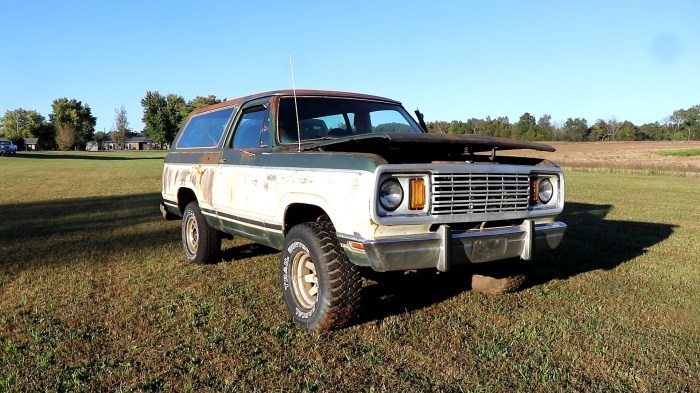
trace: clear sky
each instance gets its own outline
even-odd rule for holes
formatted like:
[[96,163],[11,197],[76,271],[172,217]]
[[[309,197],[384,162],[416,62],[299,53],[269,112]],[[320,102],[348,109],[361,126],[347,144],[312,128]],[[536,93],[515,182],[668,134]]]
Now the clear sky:
[[419,107],[429,121],[508,116],[513,123],[526,111],[537,117],[548,113],[556,123],[571,117],[585,117],[591,125],[597,118],[627,120],[639,124],[663,120],[675,110],[700,104],[700,2],[695,0],[641,1],[349,1],[216,1],[194,2],[166,1],[0,1],[0,115],[17,108],[34,109],[48,118],[53,100],[64,96],[88,104],[97,118],[96,130],[111,130],[116,109],[124,104],[132,130],[142,130],[140,100],[148,90],[182,95],[187,101],[199,94],[230,98],[291,86],[288,54],[292,54],[297,88],[341,90],[375,94],[402,101],[409,111]]

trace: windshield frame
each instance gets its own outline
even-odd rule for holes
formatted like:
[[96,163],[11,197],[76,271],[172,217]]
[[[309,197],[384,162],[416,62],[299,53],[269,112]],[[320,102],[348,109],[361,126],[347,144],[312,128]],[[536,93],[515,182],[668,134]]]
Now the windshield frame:
[[[424,133],[419,125],[402,106],[394,101],[386,101],[363,98],[349,97],[304,95],[296,97],[297,105],[294,104],[295,96],[284,96],[279,98],[275,122],[275,140],[278,146],[298,145],[297,133],[296,112],[298,107],[299,117],[299,125],[306,123],[316,124],[318,135],[314,137],[305,137],[301,135],[301,145],[326,140],[351,138],[356,136],[370,134],[380,134],[388,132],[407,132]],[[371,117],[372,113],[396,111],[395,118],[402,122],[371,124],[371,131],[359,132],[353,123],[357,112],[364,112]],[[319,123],[320,118],[338,116],[343,119],[344,129],[333,127],[327,124],[323,125]],[[321,110],[314,111],[313,106],[331,100],[335,102],[328,104],[329,110],[323,111],[326,107],[316,108]],[[336,130],[346,134],[328,135]],[[391,127],[403,128],[399,130],[391,130]],[[330,110],[334,106],[338,107],[337,110]],[[289,131],[285,125],[289,125]]]

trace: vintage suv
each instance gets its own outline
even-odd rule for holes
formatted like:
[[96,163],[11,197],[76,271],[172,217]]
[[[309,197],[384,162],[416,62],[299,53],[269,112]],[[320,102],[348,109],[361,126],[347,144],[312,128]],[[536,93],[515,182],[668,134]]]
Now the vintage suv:
[[363,267],[377,272],[402,271],[430,268],[445,272],[458,265],[468,265],[473,289],[494,294],[515,290],[524,282],[524,267],[537,253],[557,248],[567,225],[554,220],[564,207],[564,179],[562,170],[549,160],[501,155],[501,151],[517,149],[555,151],[550,145],[473,135],[444,135],[428,133],[420,111],[415,122],[399,102],[381,97],[343,92],[298,90],[268,92],[232,100],[193,111],[180,130],[163,165],[161,212],[166,219],[182,219],[182,242],[186,258],[193,263],[216,262],[222,236],[240,236],[282,251],[279,268],[280,281],[287,307],[293,319],[309,329],[324,330],[345,326],[358,311]]

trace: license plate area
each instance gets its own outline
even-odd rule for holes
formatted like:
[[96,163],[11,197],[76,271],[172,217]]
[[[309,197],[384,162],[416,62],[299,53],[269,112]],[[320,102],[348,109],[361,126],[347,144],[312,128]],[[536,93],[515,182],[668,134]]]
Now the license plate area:
[[477,240],[472,243],[472,247],[470,259],[473,262],[483,262],[501,259],[505,255],[508,243],[507,238],[490,238],[492,239]]

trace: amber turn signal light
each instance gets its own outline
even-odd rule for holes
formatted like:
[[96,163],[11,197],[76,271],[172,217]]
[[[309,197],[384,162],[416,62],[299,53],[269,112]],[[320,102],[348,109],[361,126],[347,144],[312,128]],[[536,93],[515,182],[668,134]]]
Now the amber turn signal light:
[[425,183],[424,179],[420,178],[416,178],[414,179],[410,179],[410,193],[409,208],[412,210],[420,210],[424,209],[426,202],[426,198]]
[[354,241],[351,241],[347,244],[349,244],[350,248],[357,250],[364,250],[365,248],[363,243]]
[[537,204],[537,203],[539,199],[539,181],[537,177],[531,177],[530,180],[530,204]]

